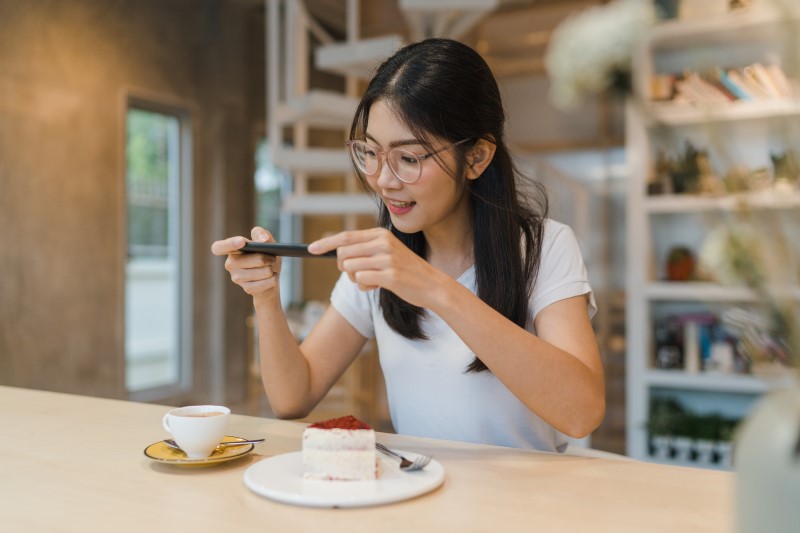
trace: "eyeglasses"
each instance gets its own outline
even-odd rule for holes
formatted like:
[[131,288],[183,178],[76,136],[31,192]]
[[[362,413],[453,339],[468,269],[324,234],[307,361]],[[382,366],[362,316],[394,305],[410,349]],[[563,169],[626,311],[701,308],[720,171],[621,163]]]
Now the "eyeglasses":
[[392,148],[387,151],[380,150],[361,140],[350,140],[346,142],[349,148],[352,159],[357,168],[367,176],[374,176],[380,173],[383,160],[385,159],[391,171],[397,178],[405,183],[410,184],[420,180],[422,169],[422,162],[432,156],[468,141],[473,138],[467,138],[429,153],[418,155],[399,148]]

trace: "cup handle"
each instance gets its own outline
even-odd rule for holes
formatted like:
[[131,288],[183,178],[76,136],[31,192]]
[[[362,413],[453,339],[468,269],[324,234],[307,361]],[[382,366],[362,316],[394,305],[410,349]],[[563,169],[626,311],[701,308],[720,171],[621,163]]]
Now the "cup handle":
[[164,428],[167,432],[171,434],[171,430],[169,427],[168,423],[169,413],[168,413],[166,414],[165,414],[162,420],[162,424]]

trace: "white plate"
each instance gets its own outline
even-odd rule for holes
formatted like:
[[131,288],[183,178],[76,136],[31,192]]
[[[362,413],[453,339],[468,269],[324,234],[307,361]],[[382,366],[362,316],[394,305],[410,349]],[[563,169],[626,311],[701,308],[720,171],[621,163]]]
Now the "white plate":
[[[407,472],[400,471],[398,462],[379,455],[379,479],[372,481],[338,481],[310,480],[303,478],[302,452],[293,452],[264,459],[251,466],[245,471],[244,480],[246,486],[259,495],[281,502],[295,505],[313,507],[359,507],[379,505],[400,501],[424,494],[438,488],[444,482],[444,467],[434,459],[422,470]],[[413,453],[401,451],[399,453],[410,459],[416,457]]]

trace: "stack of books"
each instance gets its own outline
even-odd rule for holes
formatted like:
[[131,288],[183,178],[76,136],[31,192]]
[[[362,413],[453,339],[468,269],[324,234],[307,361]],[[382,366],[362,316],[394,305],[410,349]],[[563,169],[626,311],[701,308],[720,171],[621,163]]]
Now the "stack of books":
[[781,67],[775,64],[765,65],[757,62],[742,68],[724,68],[718,67],[704,72],[686,71],[678,75],[668,76],[671,81],[671,91],[663,92],[664,76],[660,75],[654,78],[653,85],[661,88],[652,94],[663,94],[662,100],[668,100],[677,103],[684,103],[710,105],[730,102],[743,101],[749,102],[782,100],[794,97],[797,92]]

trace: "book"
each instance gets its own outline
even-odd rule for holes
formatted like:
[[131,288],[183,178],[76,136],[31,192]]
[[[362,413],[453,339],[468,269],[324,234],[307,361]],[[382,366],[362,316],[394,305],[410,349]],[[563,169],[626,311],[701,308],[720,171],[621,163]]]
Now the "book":
[[749,101],[753,99],[743,86],[733,81],[724,69],[717,67],[716,70],[716,74],[721,84],[725,86],[737,99],[744,101]]
[[754,63],[743,69],[744,73],[751,78],[765,90],[769,98],[775,99],[783,97],[780,91],[773,82],[765,67],[759,63]]
[[736,69],[729,69],[727,72],[728,76],[731,81],[745,90],[750,97],[750,100],[756,101],[768,98],[767,93],[753,80],[747,77],[741,72]]
[[781,67],[776,64],[771,64],[765,67],[768,74],[779,91],[784,98],[791,98],[793,94],[792,86]]
[[716,103],[729,102],[730,98],[713,85],[704,80],[699,74],[692,72],[686,76],[685,83],[690,86],[697,96],[695,101],[699,103]]

